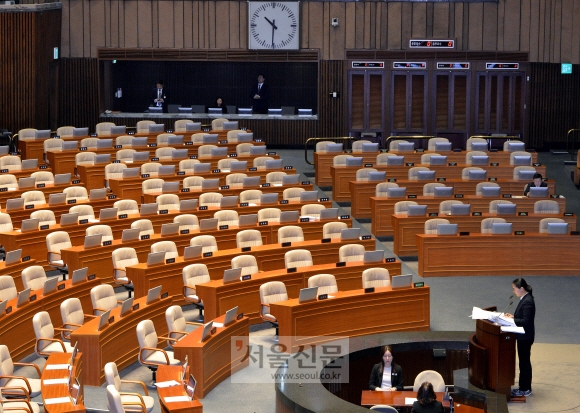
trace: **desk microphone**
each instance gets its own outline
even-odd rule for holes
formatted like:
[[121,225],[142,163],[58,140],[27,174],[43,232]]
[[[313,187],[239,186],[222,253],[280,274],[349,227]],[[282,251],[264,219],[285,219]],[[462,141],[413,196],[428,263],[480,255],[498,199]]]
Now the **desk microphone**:
[[497,323],[497,321],[501,315],[502,314],[504,313],[507,308],[513,304],[513,299],[512,301],[513,295],[513,294],[508,298],[509,302],[503,309],[502,311],[498,313],[494,320],[494,323]]

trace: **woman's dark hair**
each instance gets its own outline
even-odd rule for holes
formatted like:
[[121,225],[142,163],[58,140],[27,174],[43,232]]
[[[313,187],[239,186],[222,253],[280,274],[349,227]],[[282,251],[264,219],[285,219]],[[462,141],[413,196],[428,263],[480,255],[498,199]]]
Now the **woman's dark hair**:
[[417,393],[417,397],[418,401],[421,405],[427,405],[433,403],[436,399],[436,395],[434,391],[432,383],[428,382],[423,382],[420,387]]
[[219,96],[215,99],[215,103],[217,107],[217,102],[220,98],[222,101],[222,106],[226,106],[225,105],[224,99],[220,96]]
[[534,295],[532,293],[532,289],[531,285],[527,284],[527,282],[522,278],[517,278],[511,283],[518,288],[524,288],[530,295]]
[[391,346],[387,345],[385,345],[381,347],[381,361],[380,365],[379,372],[381,375],[383,372],[384,366],[384,362],[383,358],[384,354],[388,351],[393,355],[393,352]]

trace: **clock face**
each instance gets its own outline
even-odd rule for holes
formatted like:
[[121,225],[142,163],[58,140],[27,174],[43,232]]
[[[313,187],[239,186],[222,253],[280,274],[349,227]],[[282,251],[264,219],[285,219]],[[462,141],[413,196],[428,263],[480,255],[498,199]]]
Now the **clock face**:
[[295,50],[299,49],[299,2],[249,2],[249,49],[291,49]]

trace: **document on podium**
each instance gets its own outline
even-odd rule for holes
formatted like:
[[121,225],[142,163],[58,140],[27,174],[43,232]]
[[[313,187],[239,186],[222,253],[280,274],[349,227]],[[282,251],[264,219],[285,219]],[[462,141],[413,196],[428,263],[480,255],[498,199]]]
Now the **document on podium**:
[[502,326],[500,327],[502,332],[514,333],[521,334],[525,334],[525,331],[523,327],[511,326]]
[[475,320],[480,319],[488,320],[498,324],[502,326],[505,326],[517,328],[515,325],[514,320],[505,316],[504,313],[495,312],[491,311],[487,311],[477,307],[473,307],[471,318]]

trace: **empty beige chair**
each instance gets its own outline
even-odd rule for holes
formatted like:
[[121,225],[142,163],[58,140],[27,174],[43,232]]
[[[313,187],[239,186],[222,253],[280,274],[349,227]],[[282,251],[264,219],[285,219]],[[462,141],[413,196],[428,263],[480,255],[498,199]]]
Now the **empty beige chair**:
[[196,292],[196,285],[208,282],[210,281],[209,271],[206,265],[198,263],[189,265],[183,268],[182,272],[183,284],[183,297],[187,302],[192,304],[199,309],[199,316],[197,320],[203,322],[203,313],[204,303],[199,297]]
[[441,374],[433,370],[425,370],[418,374],[415,379],[413,387],[413,391],[417,392],[422,384],[422,383],[426,382],[430,382],[433,386],[433,390],[436,392],[445,392],[445,383],[443,378]]
[[33,265],[26,268],[21,272],[22,280],[23,285],[25,289],[37,290],[43,288],[46,281],[48,279],[44,270],[42,266],[37,265]]
[[115,159],[120,161],[123,162],[129,163],[133,162],[133,153],[138,152],[134,149],[121,149],[116,152],[116,155]]
[[482,188],[485,187],[499,187],[499,184],[498,184],[494,182],[478,182],[476,186],[476,195],[482,196]]
[[139,133],[149,133],[149,125],[155,124],[155,121],[149,120],[141,120],[143,121],[138,121],[136,125],[136,132]]
[[254,145],[250,143],[243,143],[236,145],[236,154],[240,157],[249,156],[251,151],[251,147],[255,146]]
[[346,159],[354,156],[349,154],[344,154],[342,155],[338,155],[333,157],[333,166],[342,166],[346,165]]
[[99,224],[101,225],[95,225],[91,226],[86,229],[86,236],[90,236],[100,234],[102,237],[102,241],[113,241],[114,238],[113,235],[111,227],[108,225]]
[[35,178],[35,183],[36,185],[41,184],[54,184],[54,176],[52,172],[44,171],[37,171],[39,172],[34,172],[29,176]]
[[372,172],[378,172],[377,169],[373,168],[361,168],[356,171],[356,181],[361,182],[368,182],[369,180],[369,174]]
[[447,214],[451,212],[451,206],[455,204],[463,204],[463,202],[458,200],[444,200],[446,201],[442,201],[439,205],[439,214],[442,215]]
[[260,294],[260,303],[261,301],[260,315],[263,320],[272,323],[276,328],[276,337],[278,334],[278,325],[276,317],[270,313],[270,304],[277,302],[288,300],[288,294],[284,283],[279,281],[272,281],[261,285],[259,290]]
[[231,168],[231,166],[232,162],[236,162],[238,160],[235,158],[225,158],[223,159],[219,159],[217,165],[218,169],[219,169],[223,172],[228,172]]
[[244,131],[242,130],[229,130],[227,133],[227,139],[228,143],[237,143],[238,141],[238,134],[240,133],[244,133]]
[[80,152],[75,155],[75,164],[76,166],[83,165],[94,165],[95,163],[96,153],[92,152]]
[[118,212],[117,210],[118,215],[125,214],[138,214],[139,212],[139,208],[137,202],[134,200],[118,200],[120,201],[116,201],[113,205],[114,208],[117,208]]
[[146,179],[146,180],[142,182],[142,191],[144,194],[149,193],[161,193],[162,191],[163,183],[165,182],[163,179],[159,178],[153,178],[151,179]]
[[174,132],[177,133],[186,132],[187,130],[187,125],[188,123],[192,123],[192,120],[190,119],[182,119],[174,122]]
[[[115,388],[119,395],[121,403],[122,403],[125,411],[129,412],[142,411],[142,405],[144,405],[146,412],[150,412],[153,408],[155,403],[154,398],[149,396],[145,384],[141,382],[133,380],[121,380],[118,371],[117,366],[115,362],[108,362],[104,368],[104,373],[107,385]],[[142,395],[138,393],[125,392],[121,392],[122,383],[132,384],[130,385],[139,384],[146,395]]]
[[21,169],[21,160],[19,156],[11,155],[8,155],[0,157],[0,169],[6,169],[10,171],[20,171]]
[[394,204],[394,213],[397,214],[403,213],[407,213],[409,205],[418,205],[418,203],[414,201],[400,201]]
[[239,199],[240,203],[259,204],[260,204],[262,192],[261,190],[254,189],[252,190],[245,190],[241,192],[240,191]]
[[52,353],[72,353],[72,347],[69,342],[63,342],[62,340],[55,338],[55,329],[53,326],[49,313],[45,311],[42,311],[35,314],[32,320],[33,328],[36,336],[35,353],[40,357],[47,357]]
[[530,165],[532,164],[532,160],[531,155],[529,152],[521,151],[515,151],[510,153],[510,165],[514,165],[514,157],[517,156],[529,156],[530,158]]
[[76,200],[77,202],[83,200],[87,200],[89,199],[89,195],[86,188],[81,186],[72,186],[64,189],[63,192],[65,194],[66,198],[67,201],[72,200]]
[[488,142],[486,139],[480,138],[469,138],[466,142],[466,151],[472,151],[472,143],[476,143],[475,142],[488,144]]
[[248,176],[244,173],[231,173],[226,176],[226,185],[229,185],[231,189],[232,188],[239,188],[243,187],[243,183],[244,179]]
[[317,293],[318,295],[325,294],[332,294],[338,292],[338,290],[335,276],[331,274],[320,274],[309,277],[308,282],[308,287],[318,287]]
[[[509,149],[509,143],[524,143],[520,140],[516,140],[518,139],[514,140],[506,140],[503,145],[503,149],[504,151],[508,151]],[[520,150],[519,152],[521,152]]]
[[262,235],[260,231],[252,229],[240,231],[236,234],[236,242],[237,248],[243,248],[263,245]]
[[352,152],[355,153],[361,153],[362,151],[363,144],[368,143],[372,143],[371,141],[367,140],[358,140],[353,142],[352,143]]
[[266,162],[269,160],[274,160],[274,158],[269,156],[260,156],[253,159],[253,167],[255,167],[260,170],[266,168]]
[[502,200],[504,199],[500,200],[494,200],[490,202],[489,207],[489,212],[492,213],[497,213],[497,205],[500,204],[513,204],[513,202],[508,200]]
[[293,201],[300,201],[300,194],[306,190],[303,188],[295,187],[293,188],[288,188],[284,189],[283,194],[283,198],[284,200]]
[[45,194],[41,191],[35,190],[31,190],[33,191],[29,191],[22,193],[21,197],[22,197],[24,201],[24,205],[42,205],[46,204]]
[[214,192],[207,192],[209,193],[204,193],[200,195],[199,200],[199,206],[218,207],[220,206],[220,203],[223,196],[222,194]]
[[312,256],[310,251],[305,249],[295,249],[297,250],[292,250],[285,253],[284,259],[285,263],[285,268],[297,268],[311,266],[313,265],[313,261]]
[[[22,395],[16,388],[24,389],[23,393],[31,397],[37,397],[41,391],[40,369],[36,364],[28,363],[14,362],[11,357],[8,347],[2,344],[0,347],[0,388],[11,388],[7,392],[9,391],[11,395]],[[15,371],[15,366],[22,367],[33,367],[36,371],[38,378],[27,377],[20,375],[21,371]],[[1,404],[3,401],[0,396],[0,412],[1,410]],[[6,409],[7,411],[11,411],[11,409]]]
[[201,235],[194,237],[190,240],[190,246],[199,245],[202,247],[202,253],[219,251],[215,237],[211,235]]
[[375,192],[375,196],[378,197],[388,197],[388,188],[397,188],[400,186],[396,183],[392,182],[381,182],[376,185]]
[[557,214],[560,212],[559,209],[559,205],[557,201],[549,200],[539,200],[534,203],[534,213],[545,214]]
[[165,160],[172,160],[173,158],[172,154],[175,149],[176,148],[170,147],[160,147],[162,148],[157,148],[155,152],[155,157],[157,157],[160,161]]
[[144,163],[140,168],[140,173],[143,174],[149,174],[151,178],[152,177],[157,177],[161,164],[156,162],[147,162],[149,163]]
[[258,221],[261,222],[267,221],[268,222],[278,222],[280,221],[280,217],[281,211],[279,208],[263,208],[258,211]]
[[431,151],[435,151],[436,149],[436,144],[439,143],[447,143],[450,141],[446,138],[436,137],[432,138],[431,137],[428,141],[428,150]]
[[127,168],[127,165],[123,163],[110,163],[112,164],[107,164],[104,171],[105,175],[105,187],[109,187],[108,183],[109,179],[118,179],[122,178],[123,174],[123,170]]
[[27,128],[23,129],[18,130],[18,139],[21,140],[27,140],[34,139],[36,135],[37,129],[31,128]]
[[49,265],[56,268],[63,273],[63,275],[67,273],[66,265],[62,258],[61,253],[61,249],[69,248],[73,247],[68,233],[64,231],[55,231],[50,233],[46,236],[47,254],[47,260]]
[[462,179],[469,179],[469,172],[472,171],[486,171],[482,168],[478,167],[466,167],[462,169]]
[[199,222],[197,216],[192,214],[182,214],[174,217],[173,222],[179,224],[179,231],[188,230],[191,232],[199,230]]
[[[168,327],[168,337],[172,339],[179,340],[186,336],[190,332],[194,330],[193,326],[198,326],[203,325],[197,322],[186,322],[181,306],[177,305],[172,306],[168,307],[165,313],[166,322]],[[170,341],[167,342],[171,346],[174,344]]]
[[113,309],[117,307],[122,302],[117,300],[113,287],[109,284],[102,284],[92,288],[90,292],[91,301],[94,315],[100,315],[105,312]]
[[365,249],[363,245],[357,244],[349,244],[339,247],[339,262],[352,262],[363,261],[364,257]]
[[81,140],[79,146],[81,147],[85,147],[88,149],[96,149],[99,141],[99,138],[93,137],[88,137],[90,138],[85,138]]
[[362,283],[363,289],[374,287],[383,287],[390,286],[391,284],[389,271],[384,268],[370,268],[363,271],[362,276]]
[[337,222],[329,222],[323,225],[323,239],[332,238],[341,238],[341,231],[348,228],[348,226],[345,222],[341,222],[335,221]]
[[48,163],[47,152],[48,151],[61,151],[63,146],[63,141],[60,139],[45,139],[43,143],[44,154],[44,158]]
[[19,187],[18,182],[15,175],[14,175],[6,173],[4,174],[0,174],[0,188],[9,188],[16,189]]
[[216,148],[217,150],[218,146],[217,145],[207,144],[203,145],[201,145],[198,149],[198,158],[207,158],[212,157],[212,149]]
[[465,161],[466,165],[472,165],[472,157],[475,156],[487,156],[487,153],[482,151],[470,151],[466,153],[466,157]]
[[107,385],[106,388],[107,399],[107,403],[108,411],[112,413],[125,413],[130,411],[129,406],[137,410],[134,411],[139,411],[143,413],[147,413],[147,410],[144,401],[140,401],[132,402],[130,405],[126,406],[121,399],[121,395],[114,385]]
[[427,171],[431,170],[427,167],[410,167],[408,171],[408,179],[411,180],[418,180],[419,171]]
[[322,210],[326,209],[325,205],[319,204],[306,204],[301,207],[301,216],[306,216],[313,217],[319,219],[320,219],[320,215]]
[[231,265],[232,269],[241,268],[241,276],[255,274],[259,272],[257,261],[255,257],[251,255],[240,255],[235,257],[231,261]]
[[134,248],[124,247],[115,249],[112,253],[113,272],[113,276],[115,283],[123,286],[128,291],[129,297],[131,297],[131,293],[134,289],[133,283],[128,278],[126,272],[126,267],[140,264],[139,260],[136,252]]
[[85,322],[95,318],[95,316],[84,313],[81,302],[79,298],[73,297],[65,300],[61,303],[60,308],[61,317],[63,324],[63,330],[61,334],[64,339],[70,341],[70,333],[82,326]]
[[542,218],[544,219],[540,220],[539,227],[539,233],[547,233],[548,231],[548,224],[551,223],[565,223],[566,221],[562,219],[558,218]]
[[369,410],[378,413],[398,413],[397,409],[389,405],[382,404],[378,404],[378,405],[371,406]]
[[440,156],[440,154],[438,153],[428,153],[421,155],[420,162],[422,164],[430,164],[430,158],[433,156]]
[[91,205],[78,205],[71,207],[69,210],[70,213],[78,213],[78,220],[82,220],[86,219],[91,220],[95,220],[95,216],[93,208]]
[[152,223],[149,219],[141,219],[131,223],[131,229],[140,229],[139,236],[148,235],[153,235],[154,231]]
[[226,122],[229,120],[225,118],[217,118],[212,120],[212,130],[216,131],[220,130],[224,130],[223,127],[224,122]]
[[156,348],[159,342],[153,322],[150,320],[142,320],[137,326],[136,331],[140,349],[138,357],[139,363],[146,366],[153,371],[153,381],[155,381],[155,372],[158,365],[178,365],[182,363],[178,360],[174,358],[174,352]]
[[326,153],[327,148],[328,144],[333,144],[336,142],[332,141],[319,141],[318,143],[317,141],[315,148],[315,152],[322,153]]
[[271,172],[266,175],[266,183],[269,183],[274,186],[279,186],[283,185],[283,177],[288,175],[284,172]]
[[302,227],[289,225],[279,228],[277,238],[278,236],[278,243],[295,242],[304,242],[304,236],[303,232]]
[[38,219],[39,221],[39,226],[48,225],[56,225],[56,218],[53,211],[49,210],[38,210],[31,213],[30,216],[31,219]]
[[407,140],[397,139],[389,142],[389,151],[398,151],[398,147],[400,143],[408,143],[408,141]]
[[76,128],[73,126],[63,126],[56,129],[56,135],[61,137],[62,138],[66,138],[73,137],[73,130]]
[[116,125],[112,122],[101,122],[96,124],[95,131],[99,136],[102,135],[110,135],[111,133],[111,128]]
[[506,220],[502,218],[498,218],[494,217],[492,218],[486,218],[481,221],[480,230],[481,233],[491,233],[492,231],[492,225],[495,223],[506,223]]
[[203,137],[208,134],[205,132],[201,132],[199,133],[195,133],[191,135],[191,141],[195,144],[202,144],[203,142]]
[[0,302],[5,301],[11,300],[17,297],[18,294],[13,277],[9,275],[0,276]]
[[177,247],[174,241],[161,241],[151,244],[151,253],[165,252],[165,259],[175,258],[179,256],[178,252]]
[[9,214],[5,213],[0,213],[0,233],[8,232],[9,231],[13,231],[13,226],[11,218]]
[[179,210],[180,206],[180,200],[178,195],[174,194],[164,194],[156,197],[156,202],[158,206],[158,210]]
[[434,194],[435,189],[433,188],[440,187],[445,187],[445,184],[439,183],[428,183],[423,186],[423,195],[426,196],[433,196]]
[[533,171],[535,174],[537,169],[531,166],[515,166],[513,170],[513,179],[516,180],[520,180],[520,171]]
[[124,135],[116,137],[115,141],[115,145],[121,145],[123,149],[124,148],[131,148],[132,144],[133,136],[129,135]]
[[218,211],[214,214],[214,218],[218,218],[218,226],[224,225],[233,226],[239,226],[239,219],[238,212],[234,210],[222,210]]
[[178,170],[187,174],[192,173],[194,173],[194,165],[199,163],[201,162],[197,159],[185,159],[180,161],[178,166]]
[[202,189],[202,183],[204,180],[204,178],[199,176],[188,176],[190,177],[186,177],[183,181],[183,188],[189,188],[191,192],[192,191],[198,191]]
[[158,135],[157,134],[156,141],[157,145],[160,146],[167,146],[169,142],[169,137],[175,137],[176,135],[172,133],[162,133]]
[[450,222],[449,220],[441,218],[433,218],[435,219],[430,219],[425,222],[424,227],[424,233],[427,234],[437,234],[437,231],[438,225],[443,224],[449,224]]
[[377,155],[376,160],[376,165],[389,165],[390,161],[389,157],[390,158],[399,156],[399,155],[388,153],[381,153]]

